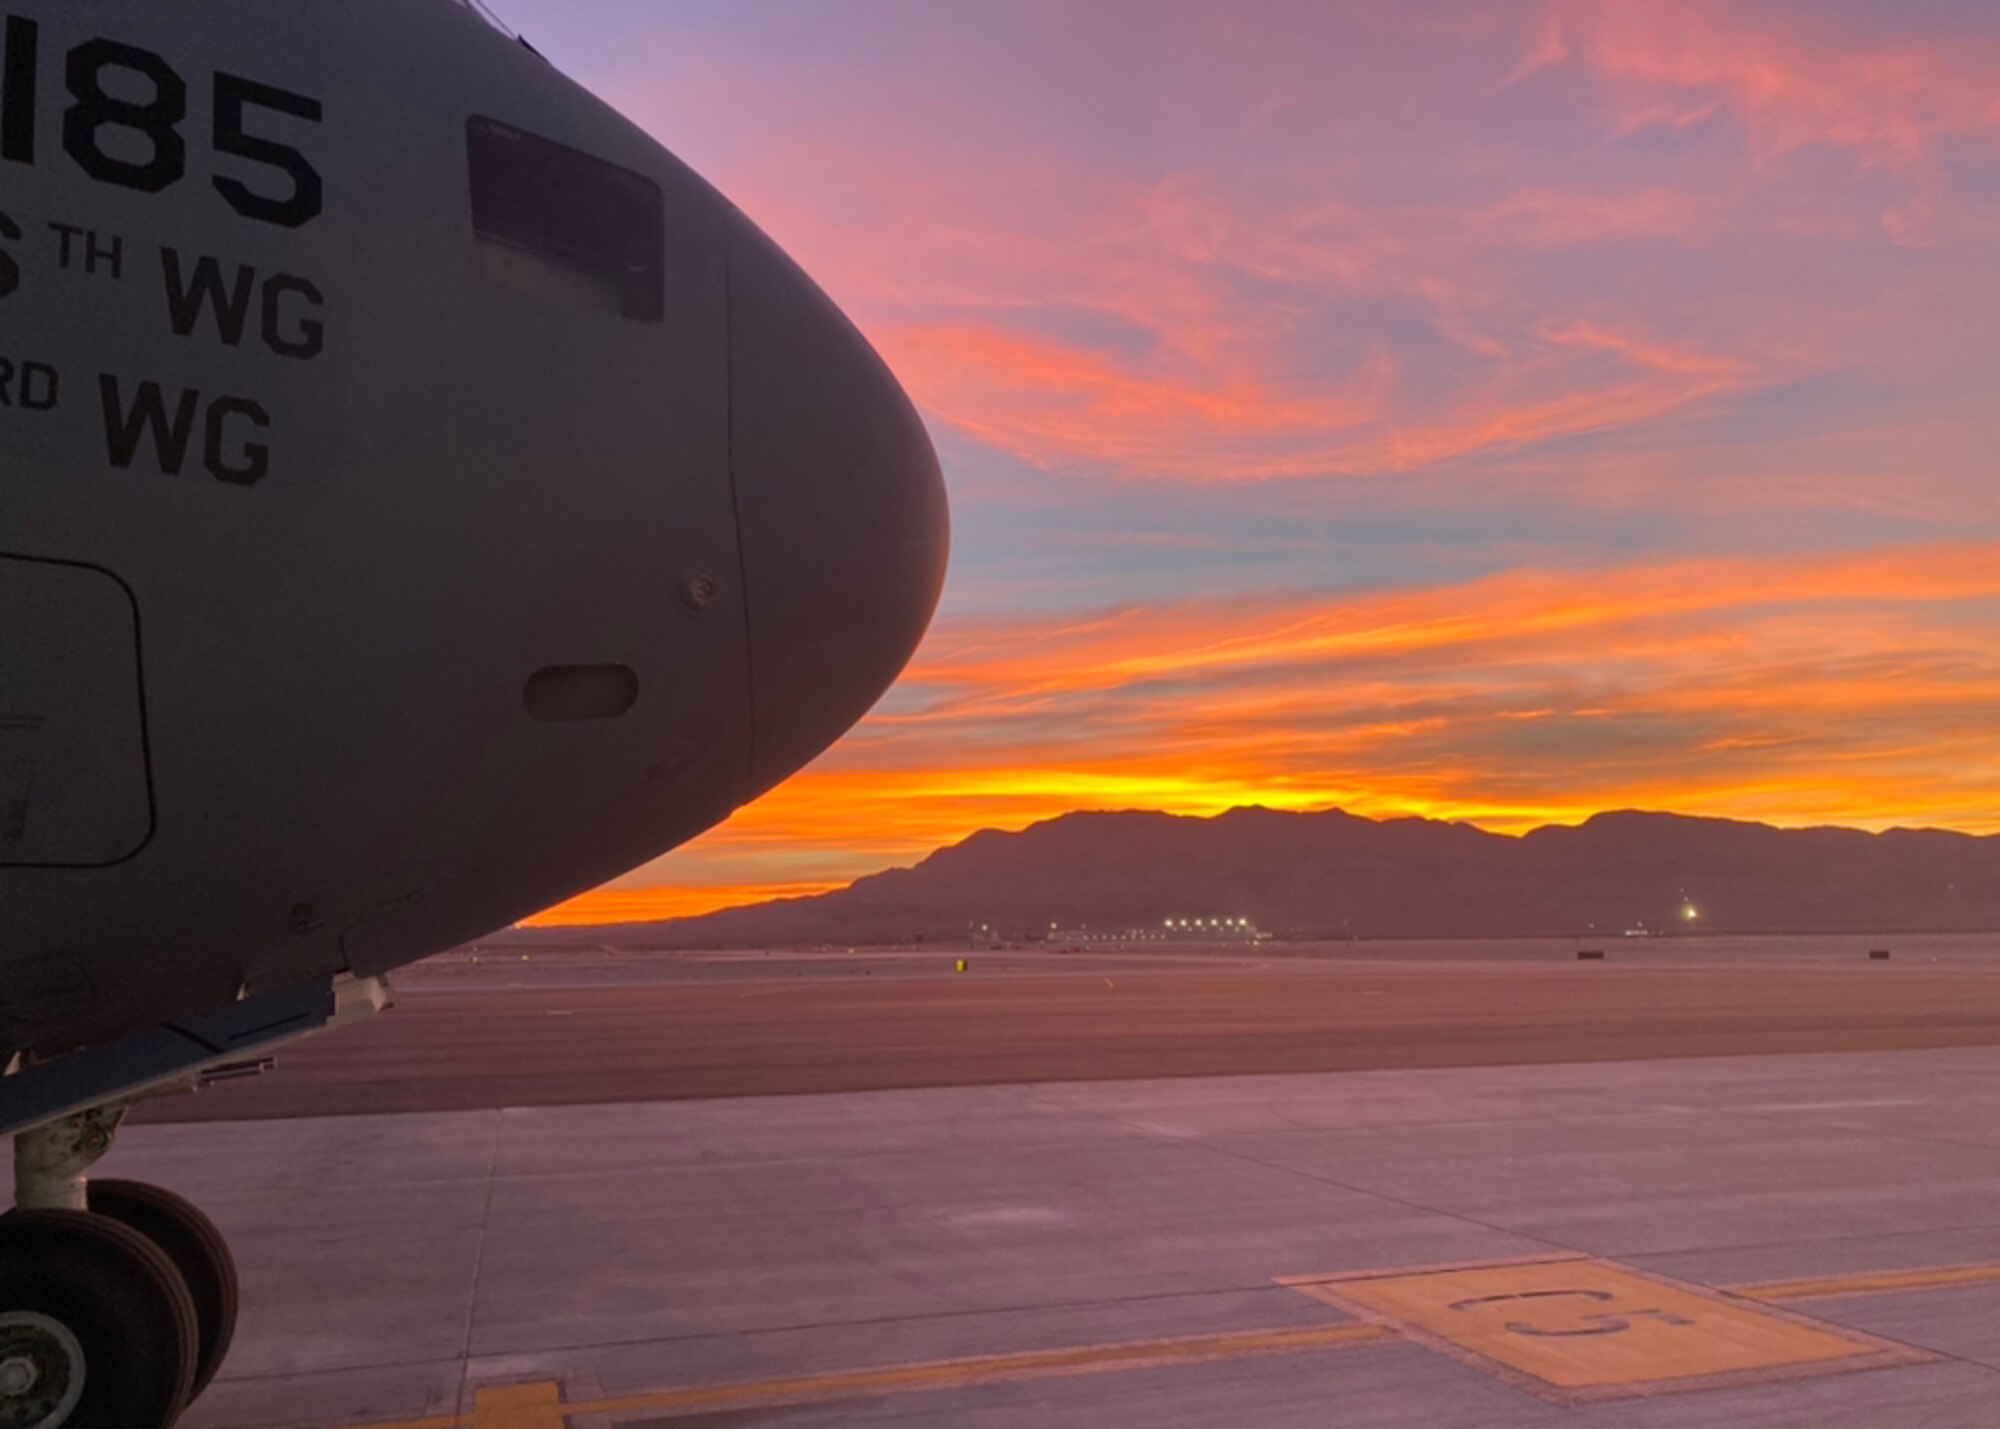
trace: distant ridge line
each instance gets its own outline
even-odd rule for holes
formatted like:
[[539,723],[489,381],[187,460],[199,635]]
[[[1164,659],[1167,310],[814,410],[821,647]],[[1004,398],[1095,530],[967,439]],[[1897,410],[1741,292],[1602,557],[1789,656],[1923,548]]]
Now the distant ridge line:
[[652,946],[765,946],[787,943],[901,942],[962,937],[972,923],[1015,937],[1050,926],[1145,927],[1171,916],[1245,916],[1280,936],[1384,939],[1622,936],[1626,929],[1743,934],[1981,932],[2000,929],[2000,837],[1924,827],[1870,831],[1832,825],[1804,828],[1628,809],[1598,813],[1579,825],[1549,824],[1519,835],[1491,833],[1466,823],[1409,817],[1376,820],[1337,809],[1304,813],[1247,806],[1205,818],[1152,811],[1077,811],[1012,832],[984,829],[907,867],[888,869],[830,893],[773,900],[660,922],[537,930],[553,942],[587,942],[612,928],[641,929]]

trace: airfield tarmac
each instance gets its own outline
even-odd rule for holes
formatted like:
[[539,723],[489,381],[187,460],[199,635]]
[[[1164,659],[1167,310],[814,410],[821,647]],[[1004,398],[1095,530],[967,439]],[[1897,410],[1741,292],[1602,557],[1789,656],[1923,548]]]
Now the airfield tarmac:
[[[1255,948],[1172,947],[1063,956],[1046,950],[618,951],[500,943],[439,958],[394,976],[399,1004],[390,1016],[284,1052],[281,1073],[155,1104],[141,1118],[189,1120],[558,1105],[1037,1082],[1621,1060],[1679,1056],[1944,1047],[2000,1043],[2000,934],[1918,938],[1657,939],[1592,942],[1266,944]],[[1578,950],[1604,950],[1606,963],[1578,963]],[[1892,952],[1890,963],[1868,961],[1874,947]]]
[[236,1353],[187,1429],[754,1429],[832,1425],[1217,1425],[1990,1426],[2000,1386],[2000,939],[1897,939],[1890,963],[1868,963],[1865,939],[1607,948],[1609,962],[1577,964],[1573,945],[1298,949],[1051,957],[932,953],[757,955],[458,955],[404,977],[397,1012],[287,1056],[278,1074],[155,1106],[99,1170],[179,1188],[210,1210],[237,1248],[247,1303]]

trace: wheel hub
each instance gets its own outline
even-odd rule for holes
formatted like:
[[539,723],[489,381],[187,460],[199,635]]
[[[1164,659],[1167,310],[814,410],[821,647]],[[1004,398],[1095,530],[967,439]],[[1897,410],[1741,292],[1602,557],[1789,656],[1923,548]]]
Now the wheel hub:
[[81,1345],[67,1327],[48,1317],[28,1312],[0,1313],[0,1429],[58,1429],[67,1421],[83,1395],[85,1363]]

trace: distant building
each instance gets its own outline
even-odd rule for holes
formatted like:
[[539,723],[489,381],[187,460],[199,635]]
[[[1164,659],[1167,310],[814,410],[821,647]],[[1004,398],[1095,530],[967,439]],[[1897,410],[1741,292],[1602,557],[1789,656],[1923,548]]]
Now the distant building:
[[1183,943],[1255,943],[1267,940],[1273,935],[1262,931],[1249,918],[1168,918],[1155,925],[1137,928],[1094,928],[1088,925],[1067,928],[1051,923],[1045,941],[1060,945]]

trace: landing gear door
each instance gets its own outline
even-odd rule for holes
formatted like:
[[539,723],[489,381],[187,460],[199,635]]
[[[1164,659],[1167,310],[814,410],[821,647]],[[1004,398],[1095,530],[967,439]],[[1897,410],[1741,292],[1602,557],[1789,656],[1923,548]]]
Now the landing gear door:
[[153,817],[142,703],[137,609],[129,590],[110,573],[88,566],[0,556],[0,867],[97,867],[117,863],[136,853],[151,836]]

